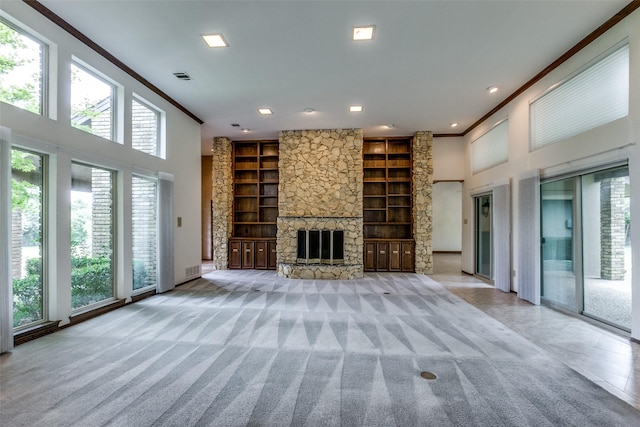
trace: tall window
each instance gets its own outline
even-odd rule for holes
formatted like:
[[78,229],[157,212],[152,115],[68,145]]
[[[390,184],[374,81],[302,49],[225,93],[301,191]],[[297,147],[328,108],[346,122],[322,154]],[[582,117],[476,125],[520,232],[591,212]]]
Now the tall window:
[[157,278],[157,181],[133,175],[132,182],[132,225],[133,259],[132,263],[133,271],[133,290],[138,290],[147,287],[156,285]]
[[110,140],[115,140],[115,104],[116,90],[115,86],[79,64],[73,63],[71,67],[71,126]]
[[72,266],[71,279],[72,309],[76,309],[114,297],[114,259],[113,255],[114,239],[114,173],[111,171],[74,162],[72,166],[71,210],[71,254]]
[[141,100],[133,99],[132,102],[132,148],[155,156],[159,156],[160,142],[160,121],[161,116],[160,112]]
[[11,182],[12,222],[12,269],[14,327],[19,327],[31,324],[45,319],[43,259],[43,234],[44,180],[44,157],[34,153],[17,149],[13,149],[11,153],[11,165],[12,177]]
[[48,46],[19,28],[0,18],[0,100],[37,114],[44,114],[44,99],[45,74]]

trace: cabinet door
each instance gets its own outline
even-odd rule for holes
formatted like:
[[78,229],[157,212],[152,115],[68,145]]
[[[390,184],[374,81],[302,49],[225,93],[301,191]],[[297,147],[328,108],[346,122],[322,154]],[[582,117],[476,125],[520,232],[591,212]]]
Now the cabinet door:
[[376,244],[373,242],[365,242],[364,247],[364,264],[365,262],[364,269],[366,271],[376,271]]
[[242,241],[242,269],[254,269],[254,251],[255,241]]
[[414,246],[413,242],[402,242],[402,271],[408,271],[412,272],[415,271],[414,256]]
[[267,269],[268,265],[267,241],[256,241],[255,246],[255,269]]
[[388,243],[377,242],[377,247],[376,262],[376,271],[388,271]]
[[229,269],[238,269],[242,267],[242,246],[241,241],[230,241],[229,248]]
[[401,242],[389,242],[389,271],[401,271]]
[[268,241],[267,249],[268,251],[268,269],[273,269],[273,270],[277,269],[277,256],[276,241]]

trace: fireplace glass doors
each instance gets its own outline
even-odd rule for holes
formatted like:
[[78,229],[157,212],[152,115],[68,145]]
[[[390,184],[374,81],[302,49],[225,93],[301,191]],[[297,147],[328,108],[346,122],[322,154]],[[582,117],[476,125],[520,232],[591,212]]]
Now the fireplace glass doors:
[[304,264],[340,264],[344,263],[344,232],[341,230],[298,230],[297,235],[297,262]]

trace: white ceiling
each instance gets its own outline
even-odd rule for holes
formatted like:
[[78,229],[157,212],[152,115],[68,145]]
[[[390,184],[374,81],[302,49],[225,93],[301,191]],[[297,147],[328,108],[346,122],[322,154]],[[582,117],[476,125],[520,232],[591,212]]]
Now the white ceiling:
[[[235,139],[275,139],[280,129],[363,128],[365,136],[409,135],[420,129],[444,134],[461,132],[626,5],[628,0],[556,1],[552,0],[466,1],[203,1],[178,0],[166,1],[39,0],[47,7],[203,120],[202,130],[203,155],[210,154],[212,136],[225,136]],[[376,24],[374,41],[351,41],[352,26]],[[214,49],[207,48],[200,34],[222,32],[230,47]],[[193,80],[180,82],[172,73],[187,72]],[[364,105],[363,113],[348,113],[348,106],[355,104]],[[270,107],[275,113],[271,116],[259,116],[258,107]],[[497,84],[501,91],[491,96],[485,89]],[[248,134],[231,127],[232,122],[251,130]],[[311,114],[302,112],[307,106],[316,110]],[[382,126],[390,122],[396,126],[391,130]],[[461,124],[452,130],[450,122]]]

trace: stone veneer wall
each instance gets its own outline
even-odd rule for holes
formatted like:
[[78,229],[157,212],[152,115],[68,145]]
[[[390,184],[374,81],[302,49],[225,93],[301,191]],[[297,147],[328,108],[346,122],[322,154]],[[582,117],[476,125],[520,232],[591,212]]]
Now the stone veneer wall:
[[431,132],[421,131],[414,134],[413,147],[413,225],[415,245],[415,273],[433,274],[432,239],[432,200],[433,178],[433,156],[432,152],[433,142],[433,136]]
[[[362,218],[363,204],[362,145],[363,135],[361,129],[281,131],[279,155],[279,191],[278,200],[279,214],[277,225],[278,274],[285,277],[298,278],[347,279],[363,277],[363,235]],[[345,231],[345,261],[343,265],[298,265],[296,256],[297,229],[340,229]]]
[[232,170],[232,145],[230,139],[223,137],[214,138],[212,157],[212,189],[211,198],[213,207],[211,216],[212,228],[213,263],[216,270],[226,270],[228,267],[228,241],[231,236],[232,226],[233,193]]

